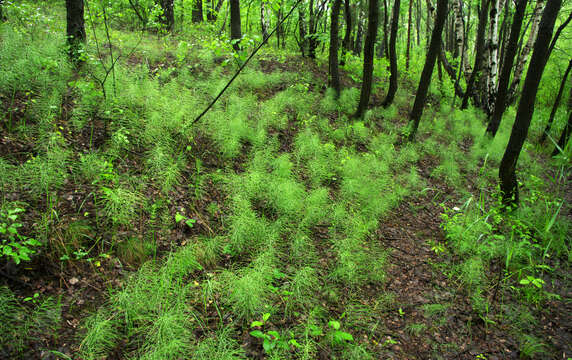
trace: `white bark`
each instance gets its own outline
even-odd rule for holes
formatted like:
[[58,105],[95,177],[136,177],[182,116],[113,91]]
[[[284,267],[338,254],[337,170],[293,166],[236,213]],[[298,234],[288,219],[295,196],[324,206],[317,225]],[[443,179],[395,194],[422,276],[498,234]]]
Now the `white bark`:
[[501,4],[501,0],[493,0],[490,12],[489,44],[488,61],[488,76],[487,80],[488,96],[488,108],[490,112],[492,112],[496,95],[498,71],[498,27],[499,11],[505,3]]
[[537,0],[537,4],[535,8],[530,32],[527,43],[522,50],[516,64],[515,72],[513,78],[509,91],[509,99],[513,99],[515,95],[522,77],[524,70],[525,65],[528,59],[528,57],[533,48],[538,33],[538,29],[545,3],[544,0]]

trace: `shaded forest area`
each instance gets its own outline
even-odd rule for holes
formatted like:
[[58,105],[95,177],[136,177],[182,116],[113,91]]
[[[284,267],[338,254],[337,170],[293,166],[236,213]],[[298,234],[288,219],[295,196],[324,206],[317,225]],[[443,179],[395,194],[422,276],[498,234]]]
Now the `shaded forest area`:
[[78,0],[0,1],[0,359],[244,359],[566,359],[572,357],[571,206],[572,144],[572,2],[568,0],[382,0]]

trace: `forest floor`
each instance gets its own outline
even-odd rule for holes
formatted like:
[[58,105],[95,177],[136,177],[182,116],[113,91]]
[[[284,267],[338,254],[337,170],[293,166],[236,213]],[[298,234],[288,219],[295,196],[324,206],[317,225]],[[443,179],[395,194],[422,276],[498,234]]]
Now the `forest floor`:
[[[38,197],[26,186],[3,191],[3,201],[33,204],[20,220],[27,234],[47,224],[49,247],[22,266],[2,261],[2,285],[6,285],[30,309],[41,298],[56,298],[62,314],[56,331],[36,333],[26,339],[22,359],[96,358],[118,359],[141,355],[139,345],[154,337],[155,317],[124,325],[115,324],[113,343],[86,353],[86,333],[95,327],[84,322],[101,311],[106,321],[118,321],[129,311],[120,300],[143,286],[137,297],[152,295],[137,279],[152,282],[150,273],[168,271],[177,254],[194,245],[199,265],[179,277],[176,285],[169,284],[167,300],[183,288],[186,320],[192,322],[188,307],[199,324],[188,333],[199,343],[219,339],[228,327],[238,357],[258,358],[377,359],[451,359],[572,358],[572,292],[569,263],[562,254],[548,261],[553,270],[544,275],[546,296],[532,306],[515,294],[515,281],[508,276],[502,258],[495,258],[486,268],[486,313],[475,311],[474,296],[455,268],[465,260],[444,232],[444,209],[453,209],[485,192],[494,193],[494,177],[484,184],[477,181],[479,167],[449,171],[442,169],[454,135],[455,159],[470,158],[475,138],[454,127],[455,112],[442,112],[435,92],[426,116],[452,122],[433,134],[433,125],[423,125],[416,146],[403,141],[413,84],[410,80],[402,81],[401,98],[389,113],[375,114],[364,123],[347,120],[348,109],[353,106],[359,83],[351,72],[342,70],[342,86],[349,95],[347,110],[321,104],[326,97],[327,66],[296,56],[278,58],[266,53],[239,89],[205,121],[215,122],[215,116],[244,117],[249,125],[239,138],[216,138],[226,124],[200,129],[179,143],[187,146],[178,180],[165,195],[159,181],[148,180],[151,146],[123,146],[121,156],[111,157],[112,171],[126,177],[125,183],[141,181],[145,184],[137,188],[141,198],[164,210],[168,225],[159,229],[152,205],[121,225],[111,220],[95,195],[105,191],[98,182],[70,176],[48,197]],[[53,124],[74,161],[89,153],[113,152],[121,116],[97,113],[87,127],[73,125],[73,113],[85,105],[77,89],[69,84]],[[180,96],[170,85],[187,71],[206,82],[219,77],[227,78],[231,71],[199,70],[199,62],[178,64],[172,52],[161,53],[159,61],[143,61],[145,54],[134,52],[124,65],[146,69],[152,79],[163,99]],[[0,128],[0,154],[7,163],[19,167],[40,156],[36,139],[13,131],[3,122]],[[250,134],[259,131],[254,116],[248,112],[276,101],[288,102],[293,93],[297,96],[275,113],[262,142]],[[26,125],[30,95],[20,93],[10,99],[2,92],[1,109],[10,109],[10,121]],[[261,339],[251,335],[252,329],[276,330],[297,343],[281,350],[265,351]],[[250,277],[261,280],[260,298],[241,301],[234,290]],[[387,79],[377,76],[372,112],[380,105]],[[231,359],[223,345],[210,345],[212,358]],[[293,285],[309,267],[315,278],[307,284]],[[240,213],[240,195],[247,199],[252,218]],[[340,328],[353,336],[351,341],[333,341]],[[357,244],[343,242],[356,230],[364,234]],[[323,189],[326,194],[321,207],[310,207]],[[252,100],[255,105],[233,110],[232,105]],[[389,202],[370,205],[367,201],[394,196]],[[428,139],[434,141],[434,152],[419,145]],[[316,148],[306,151],[303,145],[318,138]],[[252,228],[263,233],[261,244],[248,242],[258,236]],[[148,134],[143,130],[129,138],[132,143]],[[359,164],[380,166],[368,174]],[[297,250],[298,232],[302,232],[305,243]],[[532,318],[518,317],[525,307]],[[182,215],[191,225],[172,220]],[[186,135],[170,128],[175,139]],[[74,174],[76,165],[67,165],[65,171]],[[311,225],[301,230],[295,226],[306,221]],[[383,270],[376,274],[371,272],[383,262]],[[270,313],[258,326],[251,323]],[[565,194],[572,194],[569,177]],[[268,177],[262,180],[255,177],[261,171]],[[216,254],[208,255],[213,240]],[[225,150],[236,139],[235,149]],[[322,217],[313,221],[313,210]],[[0,358],[10,356],[1,349]],[[281,190],[271,194],[273,185]],[[286,121],[276,120],[285,113]],[[291,195],[292,201],[279,202]],[[308,73],[294,76],[301,69]],[[351,263],[354,256],[362,263]]]

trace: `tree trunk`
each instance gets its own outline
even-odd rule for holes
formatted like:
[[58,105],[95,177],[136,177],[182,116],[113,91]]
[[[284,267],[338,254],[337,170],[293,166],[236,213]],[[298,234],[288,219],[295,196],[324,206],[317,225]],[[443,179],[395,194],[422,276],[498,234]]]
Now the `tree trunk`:
[[[550,130],[558,108],[560,103],[561,98],[564,90],[567,78],[572,68],[572,59],[571,59],[565,72],[562,79],[557,96],[554,102],[549,118],[548,122],[539,142],[544,143]],[[572,87],[571,89],[571,102],[572,100]]]
[[410,48],[411,36],[412,16],[412,8],[413,0],[409,0],[408,17],[407,37],[406,50],[406,68],[407,72],[409,70],[410,58]]
[[537,0],[537,4],[535,8],[530,32],[527,43],[522,50],[518,58],[512,81],[509,92],[509,104],[513,103],[516,97],[517,92],[527,60],[528,60],[528,56],[532,50],[536,40],[539,28],[539,25],[543,11],[544,4],[544,0]]
[[389,58],[388,39],[388,17],[387,0],[383,0],[384,2],[383,25],[382,29],[383,37],[378,49],[378,57],[383,58]]
[[431,0],[426,0],[427,13],[426,30],[426,45],[427,51],[429,48],[431,29],[431,22],[433,15],[433,11],[435,10],[432,4],[431,5]]
[[461,59],[461,64],[460,68],[465,72],[466,62],[467,64],[466,57],[464,54],[465,43],[464,34],[464,24],[462,12],[462,0],[453,0],[451,4],[454,12],[455,18],[455,38],[456,52],[460,55]]
[[388,92],[382,106],[387,107],[391,105],[393,101],[398,88],[398,73],[397,58],[396,45],[399,22],[400,4],[400,0],[395,0],[393,10],[391,29],[389,49],[390,71],[390,82]]
[[212,22],[216,21],[221,8],[223,4],[224,0],[218,0],[217,4],[213,9],[212,6],[215,3],[211,3],[211,7],[208,12],[207,15],[207,20]]
[[480,74],[483,60],[483,54],[485,50],[485,35],[488,16],[488,12],[489,0],[481,0],[481,3],[479,11],[479,22],[477,30],[475,62],[471,75],[469,79],[463,100],[461,109],[467,109],[469,99],[472,95],[476,81]]
[[379,9],[378,0],[369,0],[369,6],[368,27],[364,47],[363,83],[362,84],[360,98],[358,108],[354,116],[356,118],[361,118],[367,108],[369,101],[372,85],[373,75],[373,71],[374,49],[378,27]]
[[357,28],[356,37],[354,43],[353,51],[356,56],[360,56],[361,54],[362,47],[363,27],[363,23],[365,15],[363,10],[361,6],[358,8],[359,14],[357,21]]
[[298,29],[300,38],[299,45],[301,53],[303,57],[306,55],[307,45],[307,40],[306,36],[307,32],[306,30],[305,15],[304,8],[303,4],[301,4],[303,5],[298,7]]
[[240,3],[239,0],[230,0],[230,25],[231,39],[233,42],[233,47],[235,51],[240,51],[240,45],[239,43],[242,36],[241,31]]
[[268,5],[265,1],[261,1],[261,13],[260,17],[261,21],[261,27],[262,35],[263,39],[264,39],[268,38],[269,18],[270,18],[267,7]]
[[488,114],[492,114],[494,104],[496,95],[498,68],[498,30],[499,10],[501,7],[500,0],[494,0],[491,2],[490,19],[490,30],[489,34],[490,38],[489,43],[488,74],[487,83],[486,110]]
[[504,205],[518,205],[519,196],[518,191],[518,185],[516,175],[516,167],[519,156],[527,136],[531,120],[533,115],[536,96],[539,84],[546,64],[545,57],[547,56],[555,22],[561,6],[562,0],[548,0],[539,27],[537,38],[528,71],[526,77],[522,94],[519,103],[515,120],[507,147],[501,162],[499,169],[500,188]]
[[508,93],[508,87],[515,55],[516,55],[521,28],[528,0],[518,0],[511,27],[510,34],[510,38],[508,42],[503,62],[496,100],[494,103],[494,109],[485,133],[493,137],[495,136],[502,119],[503,114],[506,108],[506,100]]
[[350,0],[344,0],[344,13],[346,25],[345,33],[344,38],[342,44],[342,55],[340,61],[340,65],[344,66],[346,58],[346,54],[351,50],[351,41],[352,21],[352,17],[350,5]]
[[331,12],[330,42],[329,55],[329,65],[330,79],[329,86],[335,89],[336,94],[336,98],[339,97],[340,91],[340,84],[338,68],[338,50],[339,46],[338,44],[339,40],[338,36],[339,30],[339,16],[341,4],[341,0],[334,0]]
[[309,48],[308,51],[308,55],[311,59],[315,59],[316,56],[317,40],[315,37],[316,33],[317,24],[315,24],[316,20],[314,14],[314,0],[310,0],[309,5],[309,35],[308,44]]
[[3,9],[4,4],[4,0],[0,0],[0,21],[2,21],[2,22],[6,20],[6,19]]
[[67,34],[67,40],[69,47],[69,55],[72,60],[79,61],[79,55],[78,51],[81,44],[85,43],[86,37],[84,15],[84,4],[83,0],[66,0],[66,18],[67,22],[66,26]]
[[448,7],[447,0],[437,0],[437,11],[435,23],[433,30],[429,49],[427,53],[426,59],[419,83],[413,107],[409,119],[412,125],[408,140],[410,141],[414,140],[426,100],[426,98],[436,60],[440,50],[442,39],[442,32],[447,15],[447,9]]
[[198,23],[203,22],[203,5],[202,0],[196,0],[195,5],[192,10],[192,22],[194,23]]
[[163,23],[165,26],[167,31],[172,31],[174,27],[174,0],[160,0],[160,4],[163,11],[163,14],[161,18]]
[[417,0],[416,3],[416,45],[419,46],[420,44],[420,37],[421,17],[421,4],[420,0]]
[[[572,132],[572,110],[570,110],[568,120],[566,125],[563,130],[556,147],[555,148],[552,154],[553,157],[557,155],[562,151],[564,151],[565,148],[569,140],[571,132]],[[571,97],[571,102],[572,100],[572,96]],[[572,95],[572,91],[571,94]]]

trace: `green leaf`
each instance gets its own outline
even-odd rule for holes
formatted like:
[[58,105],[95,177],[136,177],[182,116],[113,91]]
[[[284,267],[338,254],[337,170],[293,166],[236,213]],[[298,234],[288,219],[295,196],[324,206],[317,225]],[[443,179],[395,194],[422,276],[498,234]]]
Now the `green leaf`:
[[301,348],[302,346],[294,339],[290,339],[288,343],[291,345],[292,345],[297,348]]
[[280,335],[277,331],[268,331],[267,333],[268,335],[272,336],[273,339],[279,339]]
[[185,219],[186,219],[186,217],[177,212],[175,215],[175,219],[176,223],[178,223]]
[[262,318],[263,322],[266,322],[269,318],[272,315],[269,313],[264,313]]
[[332,320],[328,322],[328,325],[335,330],[339,330],[341,326],[340,322],[333,320]]
[[254,321],[252,322],[250,327],[252,328],[253,327],[260,327],[264,325],[264,323],[260,321]]
[[339,343],[346,341],[354,341],[354,340],[353,336],[349,333],[341,331],[336,331],[334,334],[334,340]]
[[263,342],[263,347],[266,353],[270,353],[274,348],[276,344],[274,343],[276,342],[271,342],[269,339],[265,338]]
[[265,338],[265,334],[261,331],[259,330],[255,330],[250,332],[250,335],[256,338]]
[[194,219],[187,219],[185,222],[185,224],[191,228],[195,225],[193,224],[197,221]]
[[314,325],[309,325],[309,332],[310,336],[319,336],[323,334],[322,330],[318,327]]

